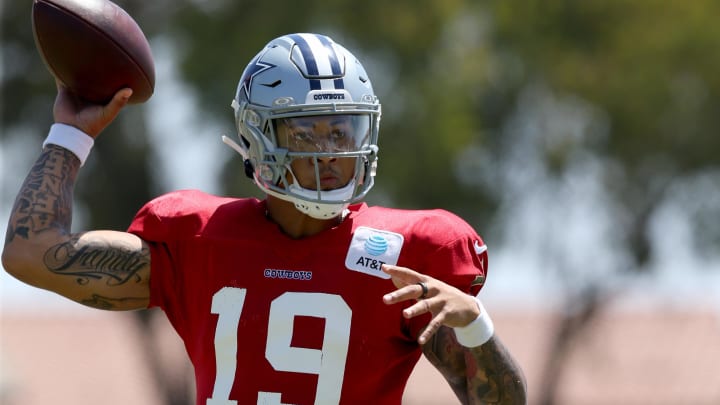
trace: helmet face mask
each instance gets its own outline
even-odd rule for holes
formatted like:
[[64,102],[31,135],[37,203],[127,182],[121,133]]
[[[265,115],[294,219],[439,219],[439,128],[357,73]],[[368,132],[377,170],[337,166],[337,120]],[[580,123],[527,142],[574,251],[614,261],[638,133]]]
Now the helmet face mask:
[[[364,68],[350,52],[327,37],[314,34],[291,34],[272,40],[248,65],[239,82],[233,104],[240,143],[238,150],[246,161],[245,166],[257,186],[266,193],[293,203],[302,212],[315,218],[326,219],[340,215],[349,204],[361,200],[373,186],[378,152],[377,141],[380,116],[380,107]],[[334,159],[355,159],[355,164],[351,179],[343,186],[324,191],[320,179],[320,162]],[[314,188],[302,188],[293,173],[292,162],[297,159],[305,159],[315,165]]]

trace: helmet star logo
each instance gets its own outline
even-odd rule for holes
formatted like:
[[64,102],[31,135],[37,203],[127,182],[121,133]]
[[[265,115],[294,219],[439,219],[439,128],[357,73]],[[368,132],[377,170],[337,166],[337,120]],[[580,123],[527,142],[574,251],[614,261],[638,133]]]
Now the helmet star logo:
[[242,83],[241,88],[244,92],[247,99],[250,99],[250,91],[253,79],[257,75],[269,69],[276,67],[276,65],[260,61],[258,57],[249,64],[245,71],[241,80]]

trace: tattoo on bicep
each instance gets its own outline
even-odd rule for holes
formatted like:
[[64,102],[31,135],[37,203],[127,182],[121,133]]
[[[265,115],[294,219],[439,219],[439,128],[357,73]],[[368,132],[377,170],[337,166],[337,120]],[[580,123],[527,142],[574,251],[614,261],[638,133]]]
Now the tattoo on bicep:
[[141,269],[149,264],[149,252],[146,247],[140,251],[117,245],[113,245],[100,241],[95,241],[90,243],[78,244],[78,237],[74,236],[69,241],[53,246],[44,254],[44,262],[48,269],[57,274],[77,277],[76,282],[81,285],[85,285],[91,281],[105,279],[108,286],[116,286],[131,282],[142,283]]
[[79,160],[69,150],[51,145],[45,149],[32,168],[21,188],[16,199],[11,216],[6,237],[6,244],[18,236],[25,239],[29,239],[33,233],[38,233],[51,228],[59,228],[69,232],[72,218],[72,191],[79,168]]

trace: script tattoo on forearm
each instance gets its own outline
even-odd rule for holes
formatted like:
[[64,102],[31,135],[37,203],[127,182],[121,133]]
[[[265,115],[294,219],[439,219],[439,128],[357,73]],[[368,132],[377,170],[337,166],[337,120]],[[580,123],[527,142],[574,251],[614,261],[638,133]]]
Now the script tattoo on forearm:
[[39,233],[52,228],[56,228],[69,232],[72,218],[72,191],[79,168],[80,162],[70,151],[50,144],[43,152],[34,165],[21,188],[16,199],[11,216],[5,243],[11,242],[17,236],[28,240],[33,233]]
[[423,350],[427,358],[440,370],[452,387],[456,394],[463,403],[500,404],[526,404],[525,383],[523,373],[502,343],[494,337],[480,347],[469,349],[462,347],[457,341],[451,328],[441,327],[431,341],[427,343]]
[[116,245],[111,246],[101,241],[86,242],[80,245],[78,236],[74,236],[68,241],[51,247],[44,255],[44,262],[48,269],[57,274],[75,276],[78,284],[84,285],[93,280],[107,279],[107,285],[114,286],[121,285],[131,281],[138,283],[142,281],[139,271],[149,263],[149,253],[146,248],[140,251]]

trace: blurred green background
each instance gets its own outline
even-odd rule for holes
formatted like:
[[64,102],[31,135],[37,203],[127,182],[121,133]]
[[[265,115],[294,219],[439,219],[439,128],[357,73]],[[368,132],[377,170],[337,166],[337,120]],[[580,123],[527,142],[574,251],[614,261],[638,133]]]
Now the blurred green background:
[[[149,38],[157,62],[157,93],[147,104],[128,107],[100,138],[78,181],[76,227],[124,229],[143,202],[170,189],[192,187],[233,196],[260,196],[242,172],[241,160],[220,143],[220,134],[235,135],[230,101],[245,65],[270,39],[289,32],[324,32],[352,51],[364,63],[383,106],[378,178],[367,202],[405,208],[444,208],[459,214],[474,226],[490,245],[490,273],[487,289],[493,290],[493,269],[506,269],[498,286],[523,285],[516,296],[504,295],[498,303],[529,302],[553,279],[552,298],[562,316],[553,326],[557,343],[550,355],[538,401],[547,404],[557,402],[558,370],[563,365],[564,345],[587,329],[596,315],[626,287],[672,273],[690,279],[718,281],[720,270],[720,98],[720,2],[708,0],[491,1],[463,0],[270,1],[128,0],[116,2],[134,16]],[[30,21],[31,1],[2,1],[2,66],[1,85],[2,206],[6,216],[24,174],[28,171],[51,122],[55,87],[34,46]],[[718,288],[700,291],[711,304],[718,304]]]

